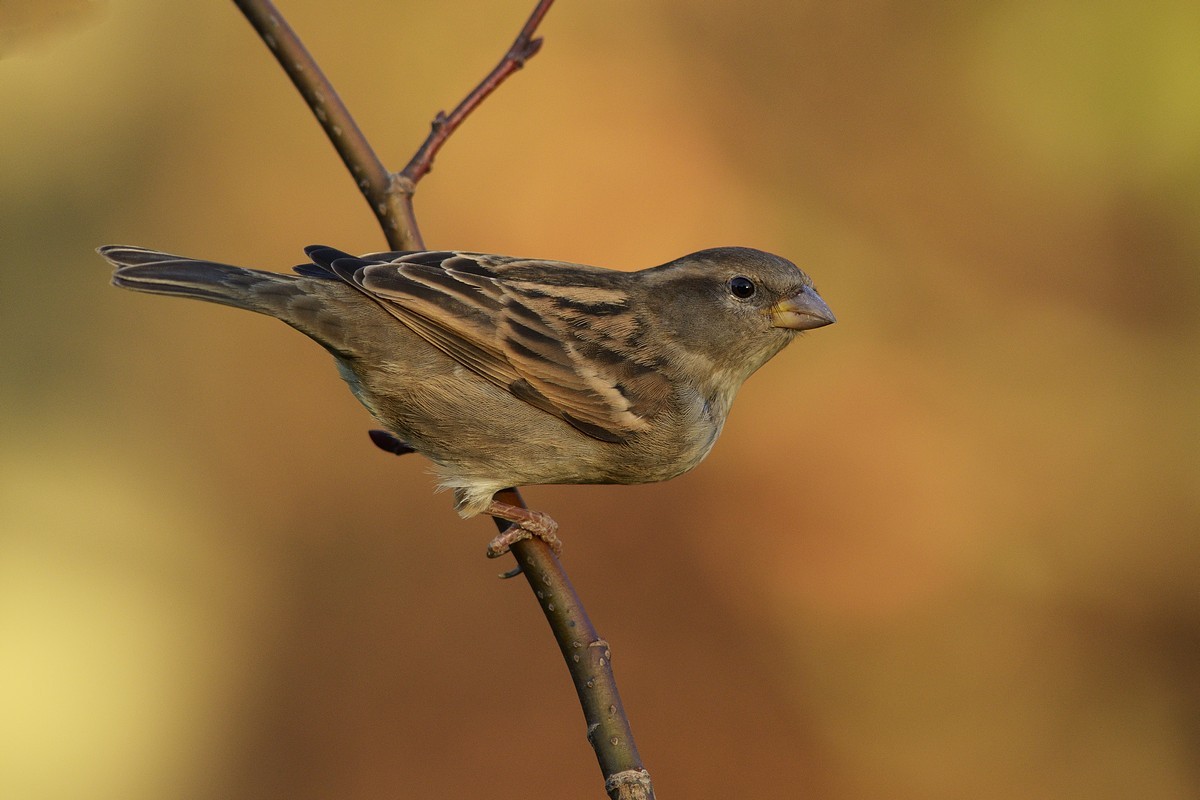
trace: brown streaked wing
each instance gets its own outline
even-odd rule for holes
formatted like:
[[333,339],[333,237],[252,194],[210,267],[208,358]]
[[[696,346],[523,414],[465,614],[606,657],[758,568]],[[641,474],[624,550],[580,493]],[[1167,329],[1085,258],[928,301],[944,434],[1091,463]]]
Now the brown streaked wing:
[[505,297],[500,331],[508,359],[534,389],[569,416],[568,421],[594,437],[593,427],[613,433],[625,434],[644,429],[648,424],[645,418],[632,412],[630,400],[620,390],[612,370],[581,351],[581,346],[596,352],[597,348],[580,338],[582,331],[564,320],[555,305],[558,294],[522,284],[513,284]]
[[417,334],[452,358],[499,386],[506,388],[521,377],[501,352],[495,333],[500,315],[500,303],[495,292],[471,284],[492,280],[473,276],[470,282],[457,279],[445,270],[433,266],[404,262],[394,262],[366,267],[355,274],[355,282],[364,290],[384,302],[384,307]]
[[564,265],[548,283],[504,279],[504,267],[515,262],[527,268],[529,261],[461,253],[417,253],[400,255],[394,262],[370,265],[355,271],[354,282],[373,296],[410,329],[460,363],[529,404],[559,416],[589,436],[614,443],[648,426],[648,421],[670,397],[670,382],[647,360],[631,360],[625,346],[636,329],[622,291],[611,287],[589,286],[581,276],[578,286],[565,282],[572,265]]

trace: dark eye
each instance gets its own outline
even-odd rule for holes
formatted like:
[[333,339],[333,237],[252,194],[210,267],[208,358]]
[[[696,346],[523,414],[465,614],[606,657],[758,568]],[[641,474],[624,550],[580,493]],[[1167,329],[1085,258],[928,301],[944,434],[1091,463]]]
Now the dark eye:
[[747,299],[753,296],[756,291],[756,286],[751,280],[743,276],[735,276],[729,280],[728,284],[730,290],[734,296],[740,299]]

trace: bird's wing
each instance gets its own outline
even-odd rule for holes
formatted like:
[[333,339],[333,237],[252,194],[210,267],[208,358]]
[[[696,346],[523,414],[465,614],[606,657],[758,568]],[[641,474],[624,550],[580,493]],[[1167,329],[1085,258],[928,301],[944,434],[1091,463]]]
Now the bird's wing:
[[385,253],[358,259],[330,248],[314,247],[306,250],[316,266],[361,289],[423,339],[466,367],[527,403],[560,417],[585,434],[604,441],[619,442],[649,426],[649,420],[670,400],[671,386],[659,363],[646,355],[640,322],[624,289],[609,279],[597,280],[598,270],[579,266],[458,252]]

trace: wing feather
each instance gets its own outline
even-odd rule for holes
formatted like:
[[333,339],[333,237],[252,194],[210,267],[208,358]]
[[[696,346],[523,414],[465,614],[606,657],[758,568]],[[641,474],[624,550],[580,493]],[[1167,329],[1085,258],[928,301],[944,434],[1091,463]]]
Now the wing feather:
[[533,406],[559,416],[585,434],[604,441],[619,442],[644,429],[670,398],[670,383],[653,359],[646,358],[635,340],[640,325],[626,293],[624,274],[589,267],[458,252],[390,252],[355,258],[330,248],[314,247],[307,250],[314,263],[372,297],[410,329],[457,362]]

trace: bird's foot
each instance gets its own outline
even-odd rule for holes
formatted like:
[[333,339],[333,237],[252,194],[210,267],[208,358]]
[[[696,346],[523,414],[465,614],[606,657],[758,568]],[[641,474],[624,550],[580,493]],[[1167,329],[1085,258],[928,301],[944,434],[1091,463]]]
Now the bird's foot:
[[551,517],[544,513],[493,500],[484,512],[495,518],[505,520],[513,523],[490,541],[487,551],[488,558],[495,558],[508,553],[512,545],[519,541],[534,538],[540,539],[548,545],[556,555],[561,555],[563,545],[557,535],[558,524]]

